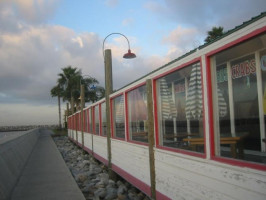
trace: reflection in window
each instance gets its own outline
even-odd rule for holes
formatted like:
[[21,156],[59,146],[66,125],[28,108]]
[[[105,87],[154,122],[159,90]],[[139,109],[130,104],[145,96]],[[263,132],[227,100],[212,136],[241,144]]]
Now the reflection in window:
[[89,108],[88,111],[88,125],[89,123],[88,128],[88,132],[91,133],[93,132],[92,121],[92,117],[91,108]]
[[157,106],[158,109],[160,138],[160,145],[169,147],[182,149],[199,152],[204,152],[203,123],[202,119],[203,117],[202,92],[201,75],[201,70],[200,63],[196,63],[169,74],[157,80],[157,89],[158,93],[157,98],[158,105]]
[[263,103],[266,73],[260,62],[262,58],[265,54],[265,50],[261,51],[265,46],[266,39],[265,34],[238,45],[232,48],[219,53],[213,57],[213,70],[215,75],[215,83],[213,87],[215,114],[215,121],[217,124],[215,132],[216,155],[219,156],[264,163],[266,162],[265,147],[263,140],[265,137],[265,121],[263,111]]
[[102,135],[105,136],[107,135],[107,128],[106,113],[106,104],[105,102],[101,104],[101,125]]
[[129,129],[130,139],[133,140],[143,142],[148,142],[147,121],[147,114],[148,116],[147,109],[147,102],[146,89],[146,85],[141,87],[140,87],[129,92],[128,93],[128,111],[129,125]]
[[124,139],[125,137],[125,127],[124,110],[124,96],[122,95],[119,96],[113,99],[112,103],[113,109],[113,132],[115,137],[122,138]]
[[99,135],[100,128],[99,117],[99,105],[98,105],[94,107],[94,111],[95,123],[95,134]]

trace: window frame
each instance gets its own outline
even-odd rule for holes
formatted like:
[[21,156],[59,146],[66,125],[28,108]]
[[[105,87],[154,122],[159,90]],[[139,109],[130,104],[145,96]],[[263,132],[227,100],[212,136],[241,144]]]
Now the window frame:
[[[164,150],[170,151],[187,155],[201,158],[205,158],[207,157],[206,130],[206,117],[205,108],[205,104],[204,93],[205,95],[203,80],[203,70],[202,61],[201,57],[197,57],[189,61],[179,65],[157,76],[156,76],[152,79],[153,87],[154,110],[154,115],[155,135],[155,144],[156,148]],[[202,94],[202,98],[203,106],[202,104],[203,120],[203,129],[204,149],[204,153],[201,153],[187,150],[178,148],[174,148],[161,145],[160,144],[160,137],[159,118],[157,96],[158,96],[157,91],[157,86],[156,82],[158,79],[175,72],[189,66],[194,64],[196,63],[198,62],[200,63],[201,73]]]
[[111,97],[110,98],[110,109],[111,121],[110,119],[111,123],[111,138],[123,141],[127,141],[127,137],[126,130],[127,129],[126,124],[126,119],[124,121],[125,134],[124,138],[116,137],[114,131],[114,114],[113,116],[114,112],[113,103],[114,99],[120,96],[123,96],[124,100],[124,117],[126,118],[125,109],[126,111],[125,104],[125,93],[123,92],[121,92]]
[[[100,117],[100,136],[107,137],[107,133],[106,135],[103,135],[103,131],[102,120],[102,104],[107,102],[105,101],[105,99],[103,102],[102,100],[99,104],[99,111],[100,115],[99,113]],[[107,124],[107,120],[106,118],[106,122]]]
[[215,152],[216,151],[215,140],[215,129],[214,125],[215,117],[213,97],[212,78],[212,74],[211,57],[216,55],[216,54],[238,45],[265,33],[266,29],[266,27],[262,27],[251,32],[218,48],[205,54],[206,65],[206,69],[207,91],[207,99],[209,108],[208,111],[209,118],[210,144],[210,159],[215,161],[236,166],[245,167],[251,168],[259,170],[266,170],[266,165],[261,163],[257,163],[243,160],[241,160],[230,158],[225,157],[217,156]]
[[[145,85],[146,85],[146,81],[141,83],[140,83],[136,85],[131,88],[127,89],[125,92],[125,117],[126,123],[125,121],[126,127],[126,132],[127,142],[128,142],[141,145],[148,146],[149,146],[149,140],[147,143],[145,142],[138,141],[130,139],[129,126],[129,118],[128,101],[128,93],[136,89]],[[148,116],[148,113],[147,114]]]

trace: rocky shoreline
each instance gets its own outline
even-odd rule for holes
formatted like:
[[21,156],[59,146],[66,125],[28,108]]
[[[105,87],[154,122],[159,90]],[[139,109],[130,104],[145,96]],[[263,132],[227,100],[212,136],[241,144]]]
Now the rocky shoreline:
[[114,179],[109,178],[106,166],[95,159],[89,154],[74,144],[65,136],[59,137],[54,137],[54,140],[66,163],[77,183],[84,195],[87,200],[150,200],[150,198],[129,183],[124,180],[118,176]]

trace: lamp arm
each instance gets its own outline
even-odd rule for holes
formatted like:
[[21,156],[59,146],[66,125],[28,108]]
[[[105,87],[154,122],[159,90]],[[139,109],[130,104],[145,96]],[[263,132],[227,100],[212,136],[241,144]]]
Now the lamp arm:
[[108,35],[107,35],[104,40],[103,43],[103,48],[102,46],[103,54],[103,58],[104,56],[104,48],[105,40],[110,36],[116,34],[123,36],[127,41],[128,45],[128,49],[130,50],[130,44],[128,39],[124,34],[118,33],[112,33]]

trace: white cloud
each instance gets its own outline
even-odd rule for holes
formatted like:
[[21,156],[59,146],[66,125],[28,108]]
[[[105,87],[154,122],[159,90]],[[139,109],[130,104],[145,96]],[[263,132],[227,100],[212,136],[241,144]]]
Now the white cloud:
[[106,0],[105,3],[107,6],[112,7],[116,7],[118,5],[119,1],[120,0]]
[[134,24],[134,19],[130,18],[126,18],[128,19],[124,19],[122,22],[122,25],[125,26],[130,26]]
[[249,20],[253,17],[265,11],[265,0],[256,0],[252,1],[248,0],[238,0],[230,1],[232,0],[215,1],[205,0],[201,1],[195,0],[186,1],[180,0],[166,0],[160,3],[158,2],[150,1],[146,3],[145,8],[150,11],[163,18],[169,19],[173,22],[190,27],[195,26],[205,32],[213,26],[223,26],[226,30],[231,29],[240,24],[244,21]]

